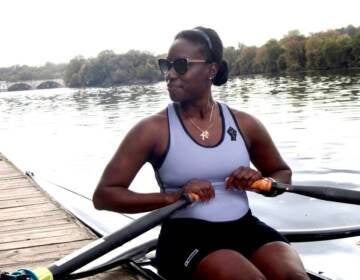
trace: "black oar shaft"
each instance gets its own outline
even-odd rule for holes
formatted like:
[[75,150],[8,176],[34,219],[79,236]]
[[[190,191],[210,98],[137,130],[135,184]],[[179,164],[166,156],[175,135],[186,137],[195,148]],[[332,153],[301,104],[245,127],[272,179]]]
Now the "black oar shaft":
[[154,211],[136,220],[129,225],[105,237],[98,240],[82,249],[81,254],[76,254],[72,257],[66,257],[50,266],[49,269],[53,275],[54,280],[63,278],[70,273],[82,267],[92,261],[118,247],[145,232],[161,223],[165,219],[175,211],[191,203],[190,199],[183,198],[175,203]]
[[308,186],[292,185],[284,184],[276,182],[277,183],[273,183],[272,188],[303,195],[320,199],[330,201],[346,203],[360,205],[360,191],[358,191],[336,188],[331,187],[313,186]]

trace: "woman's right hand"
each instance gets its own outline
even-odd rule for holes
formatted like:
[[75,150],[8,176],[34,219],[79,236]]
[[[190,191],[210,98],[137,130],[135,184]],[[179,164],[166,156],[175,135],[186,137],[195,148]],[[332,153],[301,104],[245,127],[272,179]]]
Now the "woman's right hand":
[[194,179],[184,185],[182,189],[182,192],[187,194],[191,196],[193,195],[197,196],[197,200],[202,201],[208,201],[215,197],[215,194],[214,189],[210,182],[206,180],[202,180]]

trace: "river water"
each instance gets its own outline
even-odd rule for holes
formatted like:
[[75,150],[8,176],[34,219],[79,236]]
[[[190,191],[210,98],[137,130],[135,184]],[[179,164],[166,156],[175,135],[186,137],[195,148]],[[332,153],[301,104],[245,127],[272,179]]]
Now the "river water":
[[[163,109],[169,102],[165,82],[155,84],[125,86],[103,89],[96,88],[82,89],[58,89],[0,93],[0,151],[23,170],[31,170],[45,182],[58,184],[87,197],[91,196],[102,171],[129,128],[144,117]],[[300,184],[321,185],[360,190],[360,148],[360,72],[350,72],[276,77],[252,76],[232,79],[224,86],[213,89],[215,99],[226,103],[231,107],[253,114],[266,126],[281,153],[293,170],[293,181]],[[250,205],[255,213],[274,227],[283,229],[335,227],[360,224],[360,207],[318,200],[291,194],[285,194],[276,198],[265,198],[256,194],[250,194]],[[334,241],[295,245],[300,252],[307,267],[314,271],[321,271],[335,279],[358,279],[360,270],[355,264],[360,262],[359,237]],[[145,165],[134,181],[132,188],[137,191],[150,192],[158,190],[151,166]],[[55,197],[60,193],[55,184],[51,191]],[[72,202],[83,199],[74,195]],[[338,262],[340,258],[349,264]]]

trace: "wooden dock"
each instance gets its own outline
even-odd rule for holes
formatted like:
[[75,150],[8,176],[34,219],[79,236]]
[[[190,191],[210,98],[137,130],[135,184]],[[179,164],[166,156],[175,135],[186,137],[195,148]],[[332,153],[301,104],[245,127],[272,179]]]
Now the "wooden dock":
[[[89,229],[79,222],[76,218],[66,211],[57,203],[50,198],[35,182],[25,175],[0,153],[0,271],[13,272],[21,268],[28,268],[33,269],[37,267],[43,266],[47,267],[55,261],[81,247],[97,239],[96,235]],[[131,273],[124,268],[120,268],[88,278],[86,279],[125,279],[134,280],[142,278]]]

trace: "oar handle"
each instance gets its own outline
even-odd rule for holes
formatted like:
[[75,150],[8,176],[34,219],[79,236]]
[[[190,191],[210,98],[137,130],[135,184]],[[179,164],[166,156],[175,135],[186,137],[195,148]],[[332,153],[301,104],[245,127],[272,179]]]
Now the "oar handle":
[[275,190],[288,192],[295,193],[324,200],[338,202],[360,205],[360,191],[349,190],[345,189],[336,188],[323,186],[311,186],[291,185],[278,182],[272,180],[267,178],[263,178],[254,182],[249,189],[256,191],[264,193],[270,193]]
[[250,190],[256,191],[258,192],[262,192],[266,193],[267,192],[271,192],[273,188],[273,185],[274,181],[269,178],[263,178],[261,179],[256,181],[250,186]]
[[353,204],[360,205],[360,192],[358,191],[322,186],[311,186],[289,185],[276,182],[273,187],[279,189],[294,193],[312,197],[324,200],[338,202]]

